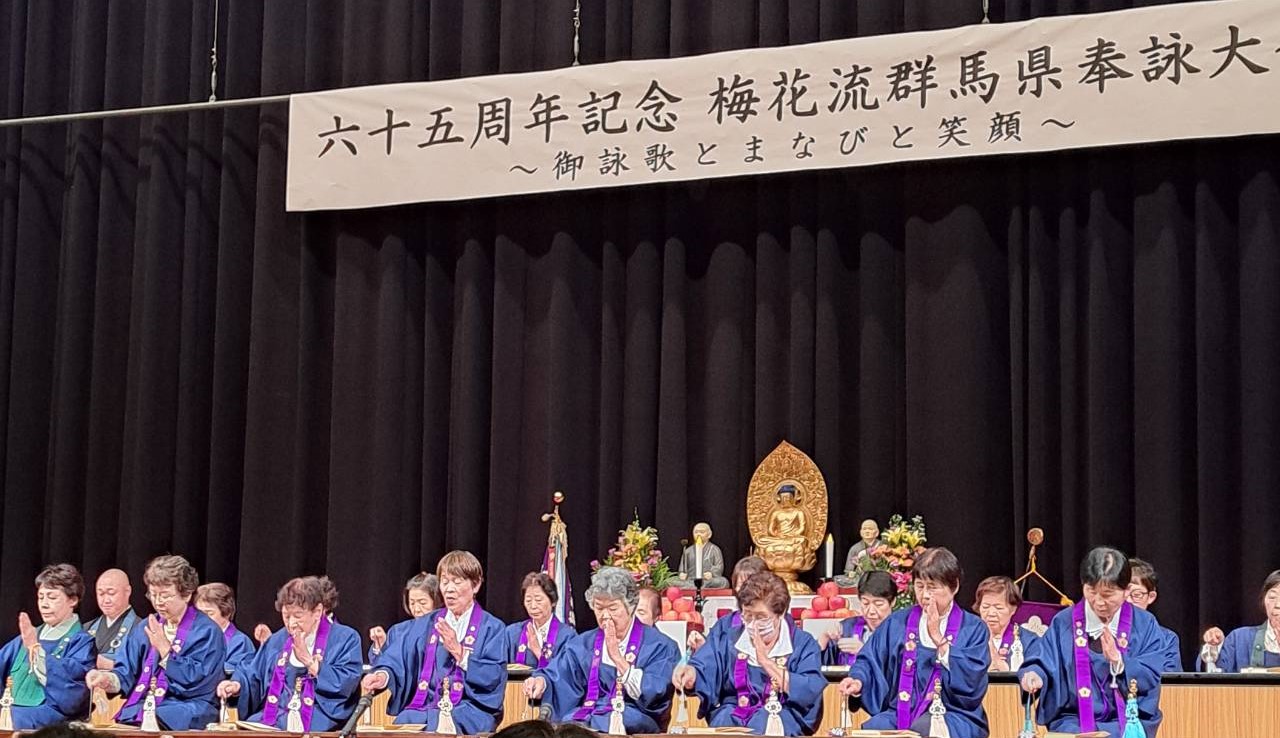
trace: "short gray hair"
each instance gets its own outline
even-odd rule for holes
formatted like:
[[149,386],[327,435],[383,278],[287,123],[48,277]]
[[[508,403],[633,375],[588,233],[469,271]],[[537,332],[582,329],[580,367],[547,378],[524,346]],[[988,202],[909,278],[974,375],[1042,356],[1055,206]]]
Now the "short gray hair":
[[629,571],[616,567],[606,566],[601,568],[592,576],[591,583],[585,593],[585,597],[589,603],[596,598],[611,600],[622,600],[630,611],[634,611],[638,602],[639,588]]

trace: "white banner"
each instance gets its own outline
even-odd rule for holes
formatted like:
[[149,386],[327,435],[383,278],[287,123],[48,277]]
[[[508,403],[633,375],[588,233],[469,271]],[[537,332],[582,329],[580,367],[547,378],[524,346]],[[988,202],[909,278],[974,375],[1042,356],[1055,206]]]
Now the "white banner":
[[289,210],[341,209],[980,155],[1280,132],[1280,0],[1215,0],[1106,13],[721,53],[665,60],[629,61],[520,74],[343,89],[292,96],[289,130],[287,206]]

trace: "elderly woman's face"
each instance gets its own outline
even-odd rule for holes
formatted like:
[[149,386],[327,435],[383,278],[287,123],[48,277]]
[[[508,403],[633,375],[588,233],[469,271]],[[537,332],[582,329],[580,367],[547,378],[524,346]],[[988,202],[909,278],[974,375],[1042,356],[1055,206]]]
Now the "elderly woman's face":
[[1280,584],[1266,591],[1263,599],[1265,611],[1268,619],[1273,625],[1280,622]]
[[598,596],[592,598],[591,607],[600,627],[608,631],[611,627],[614,634],[620,637],[624,635],[631,619],[632,611],[623,599],[610,598]]
[[998,593],[984,593],[979,604],[978,613],[992,635],[1003,635],[1013,614],[1013,609],[1003,596]]
[[225,630],[230,621],[223,617],[220,610],[217,605],[208,600],[198,598],[195,604],[196,609],[203,613],[215,622],[221,628]]
[[148,585],[147,596],[157,613],[171,623],[178,623],[186,611],[190,595],[181,593],[175,585],[169,584]]
[[432,597],[429,591],[425,590],[413,589],[408,592],[408,606],[411,616],[416,619],[421,617],[427,614],[436,608],[436,604],[432,601]]
[[59,588],[41,586],[37,591],[37,601],[39,613],[44,623],[50,625],[58,625],[70,617],[78,601],[69,597]]
[[781,616],[771,610],[765,602],[757,601],[745,606],[742,610],[742,622],[749,631],[759,635],[766,645],[771,645],[776,642],[780,634],[781,624]]
[[282,607],[281,614],[284,627],[295,638],[304,636],[316,630],[320,620],[324,615],[324,609],[323,604],[317,604],[314,608],[308,609],[302,606],[289,604]]
[[523,602],[528,615],[536,624],[540,625],[548,619],[552,611],[552,604],[549,598],[541,586],[535,584],[525,588]]

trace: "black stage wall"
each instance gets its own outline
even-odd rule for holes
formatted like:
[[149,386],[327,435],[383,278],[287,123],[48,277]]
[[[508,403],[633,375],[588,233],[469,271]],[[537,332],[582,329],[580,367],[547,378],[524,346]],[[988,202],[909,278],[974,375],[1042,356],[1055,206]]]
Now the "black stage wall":
[[[841,550],[855,539],[859,519],[898,511],[925,515],[933,542],[954,547],[967,568],[966,599],[978,577],[1021,569],[1028,526],[1046,528],[1045,570],[1073,591],[1075,563],[1090,544],[1109,542],[1153,560],[1163,575],[1158,614],[1187,640],[1203,622],[1254,622],[1260,579],[1280,563],[1274,532],[1280,528],[1280,148],[1275,137],[966,161],[308,216],[284,213],[286,105],[3,130],[0,232],[0,619],[33,605],[30,580],[44,561],[70,560],[95,573],[118,564],[138,578],[148,557],[171,550],[191,556],[206,580],[228,580],[240,590],[242,628],[270,617],[274,588],[294,574],[329,572],[343,589],[342,619],[360,627],[395,619],[402,580],[454,546],[474,550],[491,572],[483,600],[502,618],[519,615],[518,579],[539,562],[551,490],[566,490],[575,586],[635,509],[675,549],[693,521],[709,520],[730,559],[747,548],[743,495],[755,463],[785,437],[810,453],[825,471]],[[559,67],[570,61],[572,0],[222,1],[219,94],[222,98]],[[206,99],[212,2],[10,0],[0,12],[0,117]],[[584,1],[582,39],[585,63],[948,27],[980,20],[980,1]],[[993,2],[992,21],[1129,7],[1125,0],[1009,2]]]

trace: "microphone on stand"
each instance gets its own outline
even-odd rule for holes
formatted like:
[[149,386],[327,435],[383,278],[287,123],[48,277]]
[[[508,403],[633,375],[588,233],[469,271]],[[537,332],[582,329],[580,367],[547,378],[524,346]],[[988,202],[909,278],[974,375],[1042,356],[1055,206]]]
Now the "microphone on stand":
[[354,732],[359,720],[362,716],[370,707],[374,698],[373,692],[369,692],[361,696],[357,704],[353,713],[338,734],[340,738],[346,738]]

